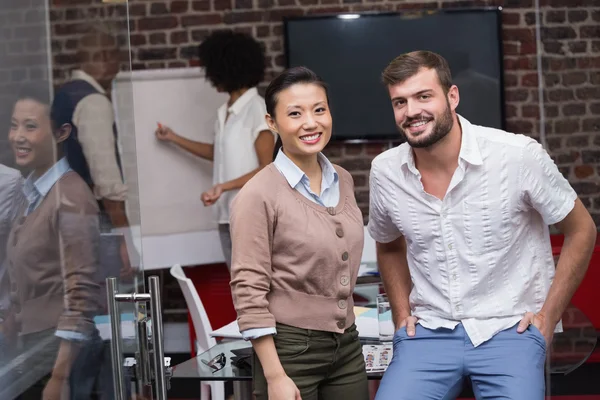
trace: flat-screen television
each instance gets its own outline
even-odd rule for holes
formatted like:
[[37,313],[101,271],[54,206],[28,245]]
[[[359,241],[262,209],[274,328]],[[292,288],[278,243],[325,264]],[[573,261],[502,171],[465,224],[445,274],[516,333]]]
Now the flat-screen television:
[[381,73],[391,60],[402,53],[418,50],[429,50],[441,54],[449,62],[454,82],[459,88],[460,102],[457,112],[473,123],[504,129],[503,70],[501,23],[501,8],[496,8],[476,9],[412,11],[404,13],[348,14],[286,18],[284,22],[285,48],[287,66],[305,66],[313,70],[327,82],[330,90],[330,101],[333,118],[333,138],[339,140],[382,140],[399,139],[399,134],[394,121],[393,112],[387,89],[381,82]]

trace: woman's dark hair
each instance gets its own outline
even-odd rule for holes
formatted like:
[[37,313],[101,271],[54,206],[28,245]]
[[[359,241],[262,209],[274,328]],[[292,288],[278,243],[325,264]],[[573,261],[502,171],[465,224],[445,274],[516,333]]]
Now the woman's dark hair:
[[214,32],[203,41],[198,47],[198,54],[201,64],[205,70],[206,76],[214,86],[219,87],[230,93],[238,89],[255,87],[263,80],[265,69],[265,58],[263,46],[250,35],[228,30]]
[[[275,110],[278,100],[279,93],[288,88],[296,84],[314,84],[319,86],[324,89],[328,103],[329,102],[328,89],[327,84],[315,73],[311,70],[303,66],[288,68],[271,81],[266,90],[265,95],[265,101],[267,112],[273,118],[275,118]],[[274,151],[273,158],[275,159],[282,145],[281,138],[278,136]]]

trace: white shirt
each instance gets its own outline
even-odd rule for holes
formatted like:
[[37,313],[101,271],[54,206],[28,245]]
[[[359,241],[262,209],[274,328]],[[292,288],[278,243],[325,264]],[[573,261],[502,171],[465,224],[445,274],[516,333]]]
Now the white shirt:
[[[259,162],[255,147],[255,141],[261,131],[270,131],[265,119],[266,109],[264,100],[258,93],[257,88],[250,88],[229,107],[226,102],[219,108],[215,125],[213,184],[219,184],[236,179],[258,168]],[[215,205],[219,224],[228,224],[231,202],[239,190],[225,191]]]
[[112,105],[106,94],[105,90],[88,74],[80,70],[75,70],[72,74],[72,80],[84,80],[93,86],[100,93],[88,95],[78,103],[74,111],[72,120],[78,131],[78,140],[82,148],[94,185],[94,193],[97,199],[107,199],[117,201],[125,201],[127,193],[127,188],[122,179],[120,170],[118,166],[115,151],[115,141],[113,127],[115,120]]
[[[539,312],[546,298],[555,271],[548,226],[563,220],[573,208],[577,195],[540,144],[528,137],[470,124],[467,120],[459,116],[462,132],[462,141],[457,168],[443,201],[425,192],[409,145],[405,143],[380,155],[373,161],[370,182],[370,208],[369,233],[378,242],[387,243],[403,235],[406,240],[408,265],[413,284],[410,299],[411,313],[418,318],[421,325],[430,329],[444,328],[453,329],[458,323],[462,323],[473,345],[478,346],[500,331],[515,325],[526,312]],[[562,330],[560,322],[556,329]]]

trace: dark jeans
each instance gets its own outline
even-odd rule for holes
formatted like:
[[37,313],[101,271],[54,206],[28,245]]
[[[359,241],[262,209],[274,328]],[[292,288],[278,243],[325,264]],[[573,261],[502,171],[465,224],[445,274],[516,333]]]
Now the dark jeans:
[[[100,371],[102,365],[102,361],[103,342],[97,333],[87,341],[82,342],[79,352],[72,366],[69,380],[71,400],[89,400],[94,398],[95,387],[95,383]],[[42,368],[46,371],[51,371],[54,365],[58,351],[61,339],[56,337],[41,351],[22,365],[21,368]],[[17,398],[21,400],[40,400],[44,389],[51,375],[49,374],[33,384],[28,390]],[[34,345],[38,339],[43,337],[48,339],[48,332],[44,332],[43,335],[33,334],[23,338],[23,347],[28,348]]]
[[[273,336],[278,356],[286,373],[294,382],[300,391],[303,400],[368,400],[369,396],[367,379],[362,348],[355,325],[349,328],[342,334],[328,332],[308,330],[277,324],[277,335]],[[253,371],[254,393],[257,400],[268,400],[268,388],[264,373],[258,357],[254,354],[253,361]]]

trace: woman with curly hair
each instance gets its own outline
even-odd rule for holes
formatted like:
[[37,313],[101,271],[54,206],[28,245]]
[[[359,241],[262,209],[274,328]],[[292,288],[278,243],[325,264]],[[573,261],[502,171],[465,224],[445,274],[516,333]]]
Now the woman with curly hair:
[[172,143],[197,156],[214,162],[213,179],[213,187],[202,194],[201,199],[205,206],[216,205],[221,244],[228,268],[231,268],[231,240],[229,230],[229,212],[232,199],[242,186],[260,170],[271,162],[276,138],[265,122],[266,109],[264,100],[259,94],[256,87],[264,78],[265,62],[264,52],[261,45],[249,35],[230,31],[217,31],[205,39],[199,46],[198,54],[207,78],[218,91],[230,94],[228,101],[219,108],[214,126],[215,138],[213,143],[203,143],[187,139],[175,133],[170,127],[160,126],[156,131],[156,136],[159,140]]

